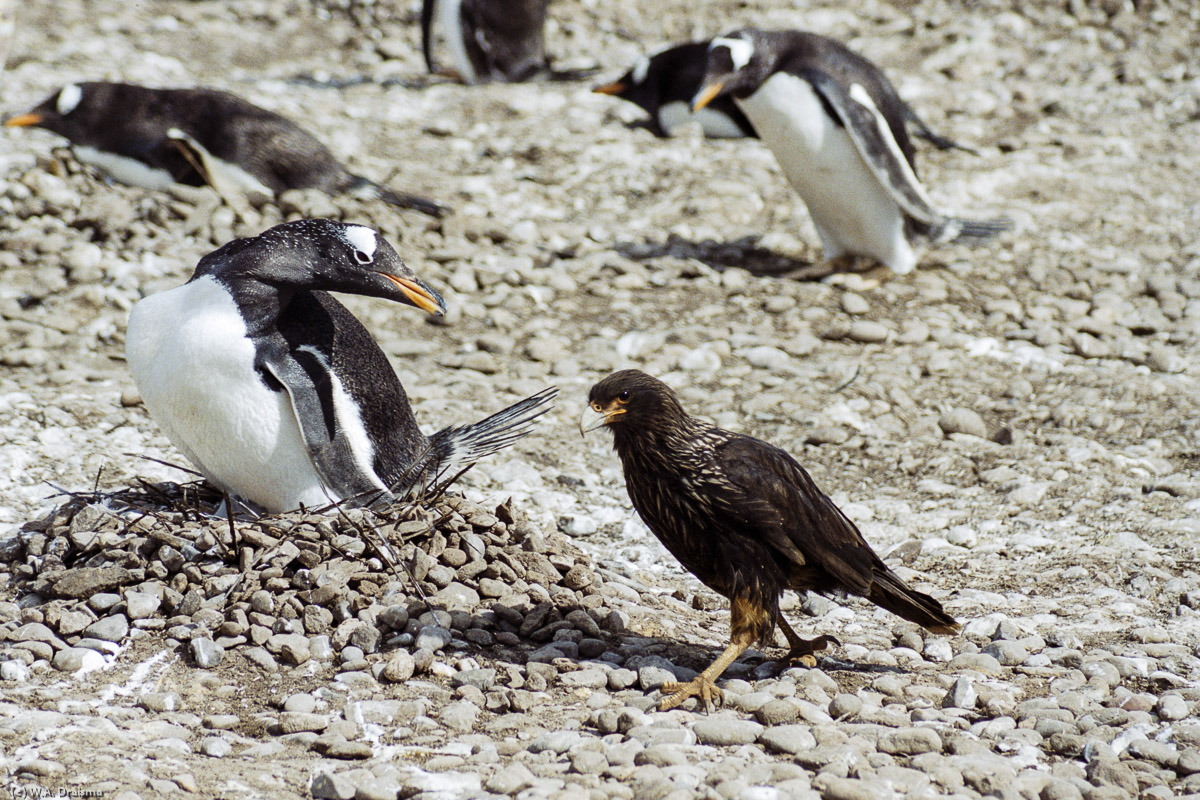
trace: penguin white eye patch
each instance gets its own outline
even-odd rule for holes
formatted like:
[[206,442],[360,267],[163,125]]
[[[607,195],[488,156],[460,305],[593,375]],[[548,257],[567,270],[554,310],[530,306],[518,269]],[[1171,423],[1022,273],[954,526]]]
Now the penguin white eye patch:
[[348,226],[344,232],[346,242],[354,249],[353,258],[360,264],[368,264],[373,262],[377,244],[377,234],[373,229],[361,226]]
[[56,106],[56,110],[61,115],[66,115],[73,111],[78,105],[82,99],[82,91],[81,87],[75,84],[69,84],[62,88],[57,99]]

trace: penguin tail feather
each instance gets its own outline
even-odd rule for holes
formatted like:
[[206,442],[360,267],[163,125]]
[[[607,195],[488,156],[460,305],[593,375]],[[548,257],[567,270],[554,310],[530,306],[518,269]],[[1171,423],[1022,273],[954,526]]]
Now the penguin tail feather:
[[984,220],[974,220],[955,217],[947,217],[940,226],[935,229],[931,238],[937,243],[956,242],[961,241],[965,243],[982,242],[990,239],[1006,231],[1013,229],[1014,225],[1013,220],[1006,218],[996,218]]
[[452,475],[479,460],[509,446],[530,432],[535,421],[551,409],[558,392],[557,386],[551,386],[480,421],[469,425],[444,429],[431,437],[430,447],[435,463],[430,465],[431,471],[439,475]]
[[911,589],[891,571],[876,570],[867,597],[873,603],[905,619],[920,625],[933,633],[950,635],[957,634],[961,629],[961,625],[944,611],[940,603],[931,596]]
[[437,218],[443,217],[453,209],[426,198],[420,196],[396,192],[361,176],[352,176],[352,182],[348,188],[348,192],[360,197],[369,197],[379,199],[398,207],[415,210]]

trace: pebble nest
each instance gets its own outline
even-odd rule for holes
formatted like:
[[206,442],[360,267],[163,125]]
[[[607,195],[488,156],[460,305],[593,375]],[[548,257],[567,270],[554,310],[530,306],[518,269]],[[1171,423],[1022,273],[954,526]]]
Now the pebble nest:
[[[234,210],[208,188],[149,192],[114,184],[74,160],[56,136],[33,130],[0,130],[0,787],[99,791],[108,797],[537,798],[1166,798],[1200,794],[1200,316],[1200,149],[1200,6],[1179,0],[960,3],[955,0],[661,3],[554,1],[546,37],[558,67],[614,78],[649,47],[747,25],[803,28],[837,37],[879,63],[930,126],[980,153],[919,151],[920,172],[936,202],[963,216],[1010,216],[1017,230],[977,248],[933,247],[913,275],[879,282],[854,274],[805,283],[773,277],[818,259],[816,232],[770,156],[757,142],[654,137],[637,125],[641,112],[574,81],[464,87],[425,76],[413,4],[260,0],[245,3],[70,1],[22,7],[4,78],[5,111],[24,111],[70,80],[99,79],[226,88],[305,124],[357,173],[452,205],[457,213],[438,221],[372,201],[300,191]],[[436,324],[380,301],[346,298],[392,359],[426,431],[477,420],[554,382],[561,399],[530,436],[467,473],[449,495],[416,507],[239,521],[235,545],[209,494],[170,464],[181,460],[145,413],[122,359],[127,311],[141,296],[180,284],[203,255],[232,238],[307,215],[375,225],[451,308]],[[959,637],[932,637],[859,601],[785,596],[784,609],[803,635],[832,634],[842,641],[811,670],[779,668],[777,647],[751,651],[725,674],[723,709],[654,711],[662,681],[691,678],[728,642],[728,604],[681,571],[632,514],[607,437],[579,438],[575,423],[591,383],[624,366],[663,377],[690,411],[790,450],[909,584],[934,595],[966,626]]]

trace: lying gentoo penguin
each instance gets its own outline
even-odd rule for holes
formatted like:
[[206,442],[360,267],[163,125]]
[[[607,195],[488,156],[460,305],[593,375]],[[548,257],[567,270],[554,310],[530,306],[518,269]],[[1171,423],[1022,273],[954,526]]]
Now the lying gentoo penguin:
[[919,235],[938,242],[962,239],[983,240],[1011,227],[1010,220],[973,221],[946,215],[936,209],[916,175],[913,148],[905,129],[904,105],[880,69],[832,39],[806,32],[743,29],[711,41],[703,84],[693,99],[692,109],[701,109],[717,98],[730,94],[774,155],[794,189],[804,201],[823,244],[825,259],[840,262],[860,255],[877,259],[897,274],[908,274],[917,263],[909,238]]
[[705,107],[693,113],[689,107],[698,90],[705,73],[709,41],[676,45],[639,58],[630,70],[616,81],[597,87],[594,92],[616,96],[639,106],[650,115],[654,132],[661,136],[672,136],[675,130],[690,122],[698,122],[708,138],[756,137],[753,127],[730,97],[721,97],[712,101]]
[[429,199],[395,192],[349,171],[316,138],[286,118],[229,93],[211,89],[155,89],[125,83],[87,82],[67,85],[31,111],[8,118],[4,124],[11,127],[38,126],[68,138],[79,161],[99,167],[122,182],[151,189],[162,189],[174,182],[195,185],[227,186],[271,196],[288,189],[316,188],[329,194],[349,194],[377,199],[439,217],[448,210]]
[[430,73],[438,72],[433,54],[433,28],[435,16],[452,59],[454,72],[464,83],[473,84],[495,80],[509,82],[525,81],[548,68],[548,61],[545,49],[544,27],[549,0],[424,0],[421,15],[422,44],[425,61]]
[[[705,74],[710,40],[667,47],[652,54],[641,56],[627,72],[616,81],[595,88],[594,92],[615,96],[639,106],[652,118],[651,130],[660,136],[672,136],[677,129],[690,122],[698,122],[707,138],[721,138],[758,137],[752,125],[729,95],[719,96],[694,113],[690,108],[691,102],[699,90]],[[928,141],[939,150],[958,149],[970,152],[975,151],[932,131],[909,104],[904,103],[904,118],[912,127],[912,134]]]
[[188,283],[143,299],[133,307],[127,330],[127,361],[148,412],[180,451],[215,485],[272,513],[341,501],[365,503],[402,497],[451,478],[478,459],[511,444],[529,431],[532,422],[548,410],[557,389],[549,388],[473,425],[448,428],[427,437],[420,431],[403,388],[381,349],[360,322],[327,291],[345,292],[394,300],[440,315],[445,311],[441,296],[416,277],[374,229],[328,220],[300,220],[276,226],[255,237],[231,241],[203,258]]

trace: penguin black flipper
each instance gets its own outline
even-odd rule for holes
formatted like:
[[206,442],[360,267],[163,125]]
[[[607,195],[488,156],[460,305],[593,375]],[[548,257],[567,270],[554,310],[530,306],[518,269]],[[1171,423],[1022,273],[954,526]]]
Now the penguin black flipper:
[[941,228],[947,220],[935,207],[919,180],[892,127],[871,97],[870,93],[859,83],[852,83],[847,91],[837,78],[817,69],[810,68],[800,71],[800,76],[809,82],[834,111],[870,170],[904,212],[915,220],[932,228]]
[[285,382],[295,407],[298,398],[312,412],[297,419],[323,420],[323,426],[299,424],[320,475],[329,487],[347,486],[345,498],[368,492],[379,492],[395,484],[408,466],[414,464],[428,448],[429,439],[420,431],[406,393],[387,358],[366,328],[344,305],[326,292],[310,291],[296,295],[277,325],[283,346],[270,350],[283,350],[286,357],[274,359],[294,380]]
[[316,349],[305,347],[295,351],[275,346],[264,352],[260,349],[257,367],[267,376],[269,385],[287,393],[292,409],[313,463],[332,499],[339,498],[369,500],[388,495],[380,483],[362,469],[339,418],[328,359]]

